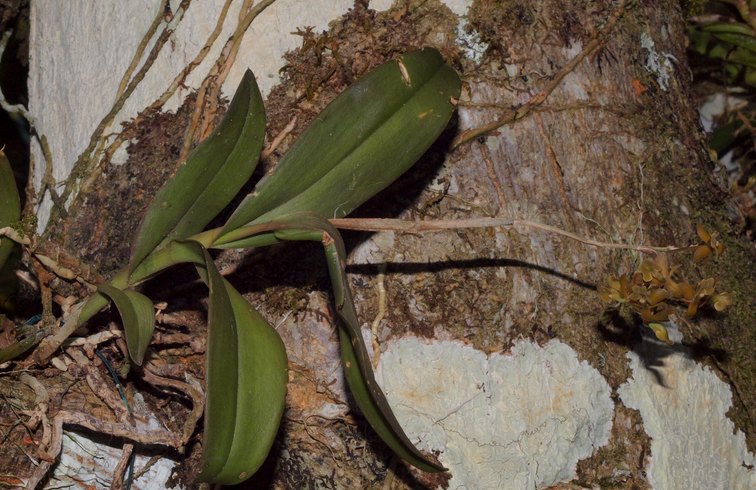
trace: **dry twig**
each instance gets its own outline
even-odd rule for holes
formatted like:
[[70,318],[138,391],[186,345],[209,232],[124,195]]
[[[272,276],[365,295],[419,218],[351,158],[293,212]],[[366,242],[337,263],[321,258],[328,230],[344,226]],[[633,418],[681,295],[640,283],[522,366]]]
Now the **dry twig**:
[[113,478],[110,489],[113,490],[122,490],[124,487],[124,475],[131,460],[133,455],[134,445],[130,443],[123,444],[123,451],[120,459],[114,471]]
[[180,446],[186,445],[191,437],[198,422],[204,410],[204,394],[198,389],[188,383],[169,378],[159,376],[150,370],[150,365],[143,372],[143,377],[145,381],[156,386],[167,387],[184,394],[189,397],[192,403],[192,409],[187,416],[183,426],[182,434],[179,439]]
[[297,121],[297,117],[295,115],[289,122],[284,129],[279,132],[274,138],[270,144],[262,150],[260,159],[264,159],[270,156],[280,144],[283,140],[296,126]]
[[[172,20],[161,33],[141,67],[131,79],[110,110],[103,118],[94,131],[90,138],[90,142],[74,164],[61,197],[62,202],[67,202],[69,197],[73,196],[74,202],[71,207],[75,207],[86,190],[94,181],[99,174],[100,165],[97,161],[96,149],[100,146],[100,140],[126,102],[150,69],[162,48],[169,39],[192,0],[182,0]],[[59,218],[59,214],[52,212],[49,222],[54,222]],[[162,18],[162,11],[158,13]]]
[[[215,116],[215,109],[220,91],[241,44],[243,37],[253,20],[268,7],[273,4],[276,0],[263,0],[249,8],[249,1],[245,0],[240,13],[240,18],[236,28],[226,42],[218,58],[206,76],[198,92],[195,104],[195,110],[185,137],[180,156],[182,160],[187,156],[195,141],[200,141],[206,138],[212,128],[212,123]],[[208,111],[204,109],[206,98],[212,106]]]

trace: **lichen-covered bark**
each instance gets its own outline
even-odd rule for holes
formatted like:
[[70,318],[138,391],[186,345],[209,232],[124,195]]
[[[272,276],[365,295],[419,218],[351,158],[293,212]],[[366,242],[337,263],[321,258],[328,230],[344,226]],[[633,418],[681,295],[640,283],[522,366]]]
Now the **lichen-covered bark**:
[[[539,93],[554,74],[596,36],[617,6],[611,1],[474,1],[466,29],[484,56],[476,62],[458,45],[457,18],[437,0],[410,1],[378,15],[360,3],[322,35],[304,30],[302,48],[289,54],[283,82],[268,97],[269,137],[275,136],[296,116],[296,128],[262,167],[269,169],[313,117],[346,86],[373,67],[405,51],[427,45],[436,46],[466,80],[457,118],[448,132],[408,174],[357,212],[362,216],[459,219],[486,216],[539,221],[606,242],[684,245],[695,242],[695,222],[721,232],[729,249],[717,262],[696,270],[687,253],[673,256],[688,277],[717,276],[722,290],[733,291],[736,303],[728,314],[698,321],[683,332],[694,353],[736,389],[732,417],[753,450],[755,438],[750,411],[755,406],[752,323],[754,278],[752,246],[738,237],[739,222],[712,168],[690,99],[683,16],[676,2],[632,2],[603,46],[580,63],[547,98],[524,118],[456,148],[450,146],[456,132],[490,122]],[[384,299],[387,311],[377,326],[377,345],[402,335],[462,340],[487,353],[506,352],[522,337],[544,343],[555,337],[572,347],[617,389],[630,375],[626,353],[638,341],[638,329],[611,320],[594,289],[610,275],[631,270],[641,259],[636,253],[598,249],[546,233],[499,230],[462,230],[428,235],[346,234],[353,251],[349,269],[361,319],[369,326]],[[327,280],[319,246],[302,244],[247,253],[229,252],[219,256],[219,267],[278,328],[290,353],[290,382],[285,421],[267,465],[248,487],[378,488],[391,478],[395,488],[416,488],[445,483],[413,472],[396,462],[350,405],[340,373],[327,298]],[[87,202],[58,233],[61,241],[103,270],[111,271],[127,262],[127,238],[162,179],[174,170],[177,146],[188,119],[180,114],[172,119],[156,116],[141,131],[127,163],[106,173]],[[578,485],[629,488],[648,487],[643,470],[651,448],[637,412],[618,404],[609,444],[578,465]],[[190,284],[174,294],[177,278],[191,282],[189,273],[148,284],[153,298],[168,301],[170,313],[195,312],[204,292]],[[166,366],[179,365],[202,377],[202,357],[194,350],[173,350],[156,346]],[[656,55],[670,61],[671,72],[646,67],[651,51],[640,46],[643,36],[653,40]],[[196,473],[198,446],[194,444],[176,479],[186,485]],[[179,332],[202,336],[202,329],[183,324]],[[131,389],[140,389],[137,375],[127,377]],[[175,415],[188,408],[174,401]]]

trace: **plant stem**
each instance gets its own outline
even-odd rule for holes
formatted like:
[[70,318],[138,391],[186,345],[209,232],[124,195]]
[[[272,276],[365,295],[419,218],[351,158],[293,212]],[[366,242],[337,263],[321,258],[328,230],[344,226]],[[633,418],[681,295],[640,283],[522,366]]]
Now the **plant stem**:
[[553,226],[527,220],[494,218],[476,218],[460,220],[414,221],[397,219],[344,218],[328,220],[336,227],[342,229],[369,231],[396,231],[406,233],[438,232],[444,230],[500,227],[527,228],[535,228],[554,234],[560,235],[585,244],[600,248],[632,250],[653,255],[662,252],[671,252],[688,249],[691,247],[661,246],[650,246],[603,242],[580,236]]

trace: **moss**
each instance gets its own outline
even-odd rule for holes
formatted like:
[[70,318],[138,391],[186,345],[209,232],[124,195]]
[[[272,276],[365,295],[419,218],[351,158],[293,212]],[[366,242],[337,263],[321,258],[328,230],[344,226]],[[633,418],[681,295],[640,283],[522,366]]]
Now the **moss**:
[[594,2],[583,0],[571,0],[559,3],[557,8],[552,8],[547,5],[520,0],[505,0],[493,2],[485,0],[474,0],[468,16],[472,25],[480,34],[482,39],[492,46],[492,56],[514,62],[519,62],[510,58],[512,52],[528,52],[520,47],[529,46],[531,51],[544,51],[542,46],[555,44],[570,48],[576,43],[583,44],[591,38],[588,19],[595,16],[601,7]]
[[82,205],[69,211],[69,216],[54,227],[53,237],[57,237],[67,250],[75,251],[84,262],[91,264],[106,277],[126,264],[142,217],[157,191],[179,166],[178,159],[186,128],[194,108],[194,96],[187,98],[175,113],[160,113],[142,114],[134,120],[124,125],[123,134],[131,143],[128,147],[128,160],[122,165],[110,165],[98,178],[87,193]]
[[711,3],[707,0],[680,0],[681,7],[683,10],[686,17],[687,18],[698,15],[704,13],[705,8],[708,3]]
[[616,400],[614,422],[612,426],[612,435],[608,444],[596,450],[592,456],[577,463],[577,471],[578,475],[577,482],[581,487],[588,487],[606,489],[633,489],[650,488],[645,476],[646,459],[650,454],[651,439],[644,432],[641,416],[637,410],[627,408],[620,402]]

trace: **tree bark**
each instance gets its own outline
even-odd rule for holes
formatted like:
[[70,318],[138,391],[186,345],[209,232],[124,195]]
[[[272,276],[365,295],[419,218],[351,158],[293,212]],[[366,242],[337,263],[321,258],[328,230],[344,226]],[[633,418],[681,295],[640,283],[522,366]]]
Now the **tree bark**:
[[[669,255],[689,282],[715,276],[718,290],[732,292],[735,300],[730,311],[679,323],[683,341],[663,355],[684,354],[709,367],[734,392],[729,417],[754,451],[753,331],[754,248],[738,233],[742,224],[711,161],[691,98],[684,16],[678,2],[548,1],[542,3],[473,1],[462,29],[457,16],[439,0],[397,2],[389,12],[374,12],[361,1],[322,34],[302,30],[302,47],[287,54],[282,80],[266,98],[269,143],[295,120],[294,127],[262,165],[269,170],[318,112],[348,85],[374,67],[406,51],[429,45],[438,48],[466,82],[455,120],[443,137],[410,172],[359,210],[356,216],[459,220],[482,217],[543,223],[598,242],[681,247],[696,243],[696,223],[717,232],[728,249],[719,260],[696,267],[688,251]],[[645,328],[609,311],[596,292],[611,276],[635,270],[646,256],[636,250],[597,247],[540,229],[520,225],[486,229],[465,229],[429,234],[346,232],[351,251],[349,271],[360,317],[384,371],[401,368],[380,357],[402,339],[419,338],[431,344],[455,340],[487,355],[509,355],[522,340],[544,347],[557,339],[600,374],[613,392],[614,422],[608,442],[580,460],[575,474],[559,481],[558,488],[606,487],[647,488],[660,483],[647,475],[651,457],[661,458],[644,428],[645,415],[627,405],[616,391],[634,375],[627,353],[639,349]],[[421,488],[447,484],[446,478],[419,474],[395,459],[352,406],[340,373],[336,340],[330,321],[328,282],[320,248],[313,245],[290,245],[246,253],[228,252],[218,256],[218,267],[276,327],[288,347],[290,380],[286,415],[270,458],[247,488]],[[81,199],[49,227],[49,239],[107,277],[127,262],[131,241],[146,206],[163,181],[176,170],[196,99],[191,95],[175,113],[146,112],[122,128],[130,142],[126,164],[107,167]],[[181,270],[150,282],[144,289],[154,301],[168,303],[153,350],[158,374],[191,383],[204,377],[202,288],[196,287],[190,270]],[[115,424],[119,416],[91,378],[108,378],[104,367],[90,354],[65,374],[49,366],[37,378],[49,391],[48,414],[76,410]],[[177,435],[192,407],[189,396],[159,393],[138,370],[122,377],[130,400],[139,394],[153,416]],[[8,430],[0,472],[24,480],[33,472],[21,438],[42,439],[41,428]],[[184,454],[169,449],[166,455],[180,462],[172,481],[193,489],[198,467],[200,423]],[[3,393],[13,393],[19,409],[32,410],[40,402],[17,374],[0,377]],[[100,346],[116,369],[127,363],[116,341]],[[60,280],[51,280],[57,292],[80,296],[83,292]],[[89,334],[105,329],[110,316],[89,323]],[[497,128],[466,139],[473,130],[497,121]],[[153,455],[157,446],[137,445],[136,451]],[[643,357],[650,370],[666,360]],[[4,423],[15,416],[7,407],[0,412]],[[403,370],[422,371],[423,365],[403,366]],[[515,477],[502,473],[503,488]],[[71,399],[71,386],[81,394]]]

